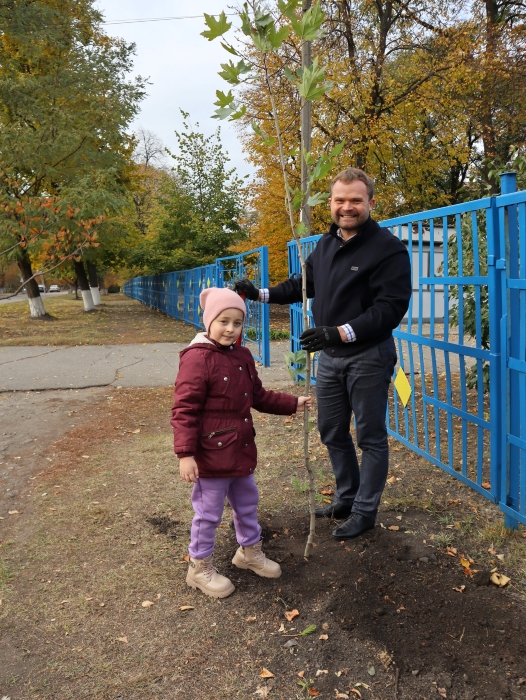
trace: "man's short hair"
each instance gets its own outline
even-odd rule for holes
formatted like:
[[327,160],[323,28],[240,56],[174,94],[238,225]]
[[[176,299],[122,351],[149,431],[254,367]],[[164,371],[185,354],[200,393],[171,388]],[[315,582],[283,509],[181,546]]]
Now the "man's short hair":
[[358,168],[350,167],[338,173],[331,183],[330,188],[331,197],[333,187],[336,182],[341,181],[345,183],[350,183],[357,180],[361,181],[366,185],[368,194],[370,200],[374,199],[374,182],[364,171]]

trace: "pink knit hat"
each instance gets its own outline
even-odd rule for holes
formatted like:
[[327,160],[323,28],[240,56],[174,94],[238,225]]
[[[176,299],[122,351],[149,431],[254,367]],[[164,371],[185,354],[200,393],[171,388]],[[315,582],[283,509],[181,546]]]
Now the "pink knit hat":
[[227,288],[216,288],[212,287],[202,291],[200,295],[200,305],[203,310],[203,320],[207,333],[211,324],[221,313],[227,309],[232,308],[239,309],[243,314],[244,320],[246,316],[246,308],[245,303],[239,295]]

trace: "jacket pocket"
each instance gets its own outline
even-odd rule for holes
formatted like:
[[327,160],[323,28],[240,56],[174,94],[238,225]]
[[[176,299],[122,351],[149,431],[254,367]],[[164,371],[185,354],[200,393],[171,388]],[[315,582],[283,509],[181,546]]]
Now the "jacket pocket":
[[221,449],[230,445],[237,440],[237,426],[232,426],[222,429],[220,429],[201,435],[200,442],[202,447],[207,450]]

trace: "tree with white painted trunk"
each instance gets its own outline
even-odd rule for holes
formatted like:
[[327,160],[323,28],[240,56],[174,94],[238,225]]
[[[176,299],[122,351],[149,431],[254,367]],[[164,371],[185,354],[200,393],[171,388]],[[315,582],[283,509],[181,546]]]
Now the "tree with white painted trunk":
[[[316,58],[310,63],[310,42],[322,38],[322,27],[325,15],[319,2],[312,4],[307,0],[302,4],[301,0],[278,0],[275,13],[255,0],[249,0],[238,13],[241,24],[242,40],[236,46],[223,38],[232,26],[223,11],[217,20],[214,16],[204,14],[208,29],[201,34],[210,41],[222,36],[222,47],[239,60],[221,64],[220,76],[233,87],[255,85],[266,90],[270,103],[275,134],[271,136],[265,133],[255,117],[251,127],[271,153],[277,151],[284,184],[285,207],[301,264],[303,288],[303,326],[309,328],[305,265],[306,258],[303,252],[301,237],[311,235],[308,227],[310,207],[326,201],[328,193],[310,191],[317,182],[324,179],[335,164],[335,159],[344,147],[342,143],[317,158],[304,147],[310,140],[309,119],[304,119],[302,143],[291,154],[285,153],[280,122],[280,106],[276,99],[275,83],[277,74],[282,75],[295,87],[300,98],[302,112],[310,110],[310,103],[321,99],[333,86],[325,78],[325,71]],[[304,410],[304,458],[309,478],[310,530],[305,550],[305,557],[309,556],[315,531],[315,478],[309,455],[309,412],[306,404]],[[247,112],[247,105],[242,104],[243,93],[238,100],[231,90],[226,94],[218,90],[215,118],[234,120],[242,118]],[[299,50],[309,43],[309,51],[303,50],[304,60],[300,69],[294,62],[282,67],[273,60],[286,40]],[[303,162],[301,188],[292,188],[288,172],[288,163],[296,158],[299,150]],[[304,360],[305,383],[310,390],[311,357],[302,350],[297,358]]]
[[2,31],[0,50],[0,251],[18,262],[28,294],[32,317],[41,317],[45,312],[37,287],[31,281],[38,272],[54,269],[94,244],[96,234],[108,230],[110,235],[118,235],[118,229],[100,228],[101,220],[118,212],[127,202],[126,180],[134,141],[128,130],[144,94],[144,81],[138,78],[128,82],[126,75],[132,68],[133,46],[103,34],[101,14],[94,7],[94,0],[64,0],[59,3],[42,0],[27,2],[7,1],[0,3],[0,24]]

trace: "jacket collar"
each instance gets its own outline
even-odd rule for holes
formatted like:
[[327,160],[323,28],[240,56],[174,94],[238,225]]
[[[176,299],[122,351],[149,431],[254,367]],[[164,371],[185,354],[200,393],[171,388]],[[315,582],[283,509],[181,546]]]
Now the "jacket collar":
[[[369,235],[375,232],[379,227],[376,221],[369,216],[367,220],[360,228],[357,233],[350,241],[361,236]],[[340,241],[338,234],[339,228],[335,223],[332,223],[328,232],[330,235]]]
[[205,332],[199,332],[192,340],[189,345],[186,349],[187,349],[195,345],[204,346],[211,346],[221,351],[229,350],[231,348],[235,348],[235,343],[231,346],[224,346],[217,342],[207,336]]

